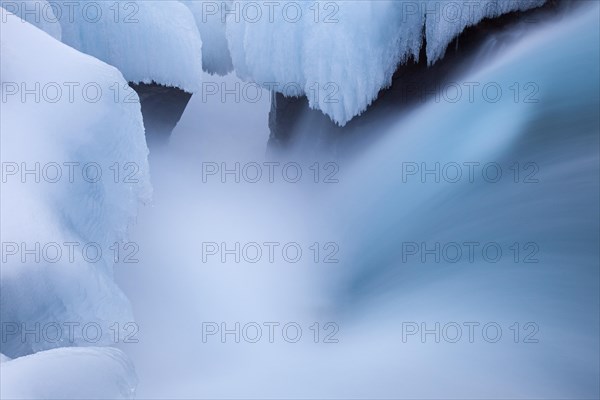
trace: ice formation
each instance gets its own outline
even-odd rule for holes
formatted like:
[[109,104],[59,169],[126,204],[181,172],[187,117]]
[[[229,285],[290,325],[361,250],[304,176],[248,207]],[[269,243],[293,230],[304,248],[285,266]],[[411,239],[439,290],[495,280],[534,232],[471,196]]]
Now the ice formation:
[[193,16],[189,9],[178,1],[148,1],[102,2],[83,0],[76,2],[65,0],[48,0],[61,10],[74,10],[73,14],[63,13],[61,20],[63,42],[118,68],[128,81],[136,83],[148,83],[155,82],[163,85],[181,88],[191,94],[200,90],[202,73],[202,42]]
[[[204,0],[111,2],[47,0],[60,14],[63,41],[73,47],[117,67],[129,81],[160,84],[177,87],[191,93],[200,91],[202,71],[224,75],[235,69],[241,79],[257,82],[265,87],[291,96],[306,95],[311,108],[320,110],[341,126],[364,111],[377,97],[380,90],[388,86],[398,65],[411,58],[418,59],[422,45],[426,45],[427,63],[432,64],[442,58],[449,43],[467,27],[476,24],[484,18],[493,18],[510,12],[529,9],[542,5],[546,0],[486,0],[459,2],[440,0],[401,0],[307,2],[286,1],[278,2],[208,1]],[[41,27],[50,32],[57,27]],[[46,0],[38,0],[42,7]]]
[[[187,0],[163,2],[157,1],[106,2],[54,0],[29,0],[30,6],[59,10],[63,41],[73,47],[117,67],[129,81],[160,84],[177,87],[191,93],[200,91],[202,71],[224,75],[235,69],[241,79],[257,82],[265,87],[291,96],[306,95],[311,108],[320,110],[341,126],[364,111],[377,97],[380,90],[388,86],[398,65],[411,58],[418,59],[422,45],[426,45],[427,63],[432,64],[442,58],[449,43],[466,28],[486,18],[493,18],[510,12],[529,9],[542,5],[546,0],[486,0],[462,2],[427,0],[340,1],[332,2],[262,2]],[[61,36],[55,24],[42,25],[36,24],[56,37]],[[23,3],[18,10],[30,21]]]
[[226,36],[226,19],[227,15],[222,11],[230,6],[231,0],[219,2],[203,0],[181,0],[192,12],[195,18],[200,34],[202,41],[202,64],[204,71],[212,74],[225,75],[229,73],[233,70],[233,65]]
[[122,352],[113,348],[87,347],[89,348],[67,348],[50,350],[19,358],[3,364],[1,370],[2,385],[0,391],[0,397],[14,399],[124,399],[133,398],[137,379],[132,365]]
[[[139,203],[150,197],[149,172],[143,123],[137,96],[117,69],[67,46],[1,8],[3,22],[1,49],[2,118],[1,123],[2,190],[0,196],[2,208],[2,257],[0,303],[3,333],[1,353],[12,359],[56,347],[86,345],[105,345],[113,342],[114,329],[122,329],[132,318],[129,302],[111,278],[115,258],[110,246],[126,240],[128,227],[137,214]],[[97,339],[93,329],[88,332],[95,340],[89,340],[82,328],[88,322],[101,329],[102,336]],[[71,338],[64,323],[78,324]],[[63,329],[60,339],[55,340],[57,329],[55,323]],[[3,362],[3,371],[19,359]],[[83,254],[85,246],[93,252]],[[44,336],[51,331],[51,338]]]
[[276,6],[262,5],[260,12],[250,3],[235,1],[227,11],[227,36],[235,70],[242,79],[257,82],[264,86],[288,95],[306,94],[311,108],[319,109],[340,125],[344,125],[355,116],[363,112],[376,98],[380,90],[390,85],[392,76],[398,65],[413,57],[417,60],[422,46],[426,42],[427,61],[430,65],[443,57],[447,46],[464,28],[475,24],[485,18],[492,18],[513,11],[529,9],[543,4],[546,0],[484,0],[472,2],[455,2],[423,0],[387,0],[387,1],[283,2]]
[[22,0],[18,1],[12,0],[0,0],[0,7],[4,8],[8,11],[20,17],[24,20],[34,25],[43,30],[55,38],[61,41],[61,26],[52,6],[45,0]]

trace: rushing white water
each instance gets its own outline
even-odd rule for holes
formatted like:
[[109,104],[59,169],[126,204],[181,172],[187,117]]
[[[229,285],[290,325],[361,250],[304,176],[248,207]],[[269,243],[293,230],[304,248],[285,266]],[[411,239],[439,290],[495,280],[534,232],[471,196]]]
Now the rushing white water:
[[[598,270],[599,192],[598,6],[593,5],[561,20],[542,25],[456,81],[465,90],[459,101],[432,100],[400,119],[383,120],[380,129],[386,131],[356,159],[339,159],[338,183],[314,183],[311,165],[318,160],[322,173],[327,159],[276,159],[281,162],[299,162],[305,177],[300,183],[290,184],[276,174],[273,184],[265,177],[258,183],[235,183],[233,176],[204,175],[208,164],[266,162],[268,94],[258,104],[207,103],[195,96],[175,133],[170,148],[152,154],[155,205],[140,216],[135,238],[140,245],[139,263],[119,269],[117,278],[132,302],[140,329],[139,342],[124,347],[135,363],[140,381],[137,395],[142,398],[292,397],[297,398],[598,398],[599,275]],[[214,256],[203,262],[202,243],[295,242],[301,245],[305,256],[296,264],[280,258],[252,263]],[[269,343],[265,327],[259,343],[235,342],[231,334],[223,344],[217,334],[203,339],[203,322],[225,322],[230,330],[235,323],[296,322],[304,329],[299,343],[287,343],[276,330],[274,343]],[[403,338],[403,322],[426,323],[429,330],[438,323],[497,323],[504,331],[496,344],[482,339],[479,329],[471,344],[466,329],[458,343],[413,335]],[[504,252],[498,263],[476,251],[473,261],[463,258],[456,263],[408,254],[405,243],[462,243],[498,243]],[[437,183],[431,175],[406,175],[414,165],[431,167],[436,164],[496,163],[504,174],[497,184],[492,170],[483,179],[480,168],[470,183],[467,169],[455,184],[451,171]],[[337,264],[315,263],[310,247],[313,242],[338,244]],[[496,102],[493,88],[484,96],[479,88],[470,102],[465,82],[502,88],[502,95]],[[322,343],[326,321],[338,324],[337,343]],[[320,343],[314,344],[313,322],[320,322]],[[510,249],[516,241],[520,253]],[[524,343],[526,337],[538,343]]]

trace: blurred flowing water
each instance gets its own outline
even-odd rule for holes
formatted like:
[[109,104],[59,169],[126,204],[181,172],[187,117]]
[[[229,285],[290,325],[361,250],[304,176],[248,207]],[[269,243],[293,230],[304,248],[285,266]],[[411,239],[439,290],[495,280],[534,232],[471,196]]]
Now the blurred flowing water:
[[[549,21],[515,37],[515,43],[486,57],[457,82],[465,91],[456,102],[430,100],[407,115],[383,119],[375,142],[366,131],[359,156],[337,158],[267,153],[269,94],[254,104],[209,102],[193,98],[168,147],[152,154],[151,162],[155,195],[154,206],[142,211],[134,237],[140,246],[139,263],[118,267],[117,279],[132,302],[139,327],[139,343],[124,346],[134,362],[140,379],[139,398],[266,398],[598,398],[599,394],[599,161],[599,8],[593,4],[556,21]],[[298,263],[260,259],[257,263],[201,257],[203,242],[296,242],[306,252]],[[274,182],[221,182],[220,176],[202,176],[207,163],[229,163],[298,162],[305,177],[295,185],[277,177]],[[221,341],[218,334],[203,342],[202,322],[225,322],[230,330],[235,323],[296,322],[304,329],[298,343],[289,343],[277,336],[271,344],[265,334],[257,343]],[[456,263],[408,253],[406,243],[466,243],[498,243],[505,252],[495,263],[478,250],[471,261],[462,256]],[[480,167],[471,181],[466,167],[460,180],[408,173],[414,165],[431,167],[438,163],[442,166],[469,163],[498,163],[503,174],[496,184],[482,178]],[[453,322],[463,326],[463,336],[454,344],[445,337],[437,343],[434,335],[402,337],[408,323],[425,324],[428,329]],[[478,330],[471,344],[464,323],[496,323],[503,329],[501,340],[490,344]],[[338,326],[337,343],[313,343],[312,324],[332,322]],[[336,243],[338,263],[314,262],[309,247],[314,243]],[[492,83],[503,90],[497,101],[484,101],[480,88],[471,102],[464,83]],[[311,167],[316,161],[321,169],[330,161],[339,167],[335,183],[314,183]],[[234,85],[237,79],[205,77],[209,80]],[[523,336],[533,333],[536,343],[524,343]],[[511,328],[518,321],[518,343]],[[519,255],[508,249],[517,242]]]

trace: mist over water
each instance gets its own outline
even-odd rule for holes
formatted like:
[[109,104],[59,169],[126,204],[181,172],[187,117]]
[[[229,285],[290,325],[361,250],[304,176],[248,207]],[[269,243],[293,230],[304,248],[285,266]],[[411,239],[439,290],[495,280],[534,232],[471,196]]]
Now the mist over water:
[[[573,398],[598,396],[598,364],[599,340],[599,192],[598,5],[590,5],[560,20],[537,25],[493,57],[486,57],[457,81],[465,91],[457,102],[433,99],[399,118],[391,115],[381,123],[374,143],[365,132],[361,155],[288,153],[267,151],[269,94],[266,90],[257,103],[223,101],[194,95],[168,146],[153,150],[150,159],[154,193],[154,205],[142,210],[131,239],[140,244],[139,263],[116,269],[117,281],[131,301],[139,328],[139,343],[123,346],[137,368],[139,398],[186,398],[285,397],[294,392],[294,398]],[[234,255],[205,255],[206,243],[226,244],[231,248],[236,244],[279,242],[271,263],[264,245],[258,262],[236,262]],[[221,340],[220,333],[204,337],[207,322],[228,325],[256,323],[264,329],[258,342]],[[454,322],[463,328],[461,339],[453,343],[454,329],[436,342],[436,335],[407,334],[407,329],[421,328],[423,322],[429,330]],[[258,164],[263,177],[258,182],[222,173],[223,163],[232,170],[237,162],[253,178]],[[454,262],[456,245],[440,256],[423,254],[422,242],[431,248],[456,242],[464,255]],[[302,338],[291,344],[282,338],[281,327],[292,322],[302,327]],[[490,322],[502,328],[500,340],[483,340],[480,328]],[[280,251],[289,242],[302,248],[302,257],[294,263]],[[480,87],[492,82],[503,91],[501,96],[484,99]],[[288,162],[299,165],[303,177],[294,184],[295,170],[281,171]],[[206,76],[206,80],[234,86],[238,79]],[[479,83],[474,102],[467,95],[465,82]],[[277,323],[273,344],[269,341],[264,322]],[[479,242],[471,260],[464,243]],[[478,323],[471,343],[465,323]],[[501,177],[494,168],[482,174],[482,166],[490,163],[501,167]],[[495,243],[489,254],[481,251],[486,243]],[[438,163],[440,171],[423,174],[422,168],[435,169]],[[503,255],[492,253],[499,245]]]

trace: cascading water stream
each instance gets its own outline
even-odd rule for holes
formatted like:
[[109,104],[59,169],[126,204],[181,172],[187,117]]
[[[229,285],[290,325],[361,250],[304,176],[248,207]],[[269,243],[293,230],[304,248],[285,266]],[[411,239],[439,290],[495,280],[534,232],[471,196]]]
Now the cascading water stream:
[[[331,162],[327,158],[291,159],[281,154],[265,158],[267,95],[257,105],[240,105],[233,118],[223,104],[207,104],[194,97],[173,135],[171,147],[152,155],[155,206],[141,214],[134,238],[140,245],[140,264],[118,271],[118,281],[131,300],[140,328],[140,343],[124,348],[134,361],[140,377],[139,397],[275,397],[293,392],[296,397],[373,397],[414,398],[491,397],[557,398],[599,393],[591,386],[600,369],[584,353],[598,353],[598,233],[599,229],[598,68],[598,5],[591,5],[554,24],[541,25],[455,81],[463,93],[458,101],[432,100],[396,121],[392,115],[379,127],[384,133],[371,145],[366,131],[364,152],[355,158],[340,158],[337,184],[314,184],[310,178],[294,185],[280,179],[255,183],[222,183],[221,175],[205,175],[207,163],[296,162],[306,167]],[[202,243],[269,242],[300,242],[305,251],[314,242],[334,242],[339,248],[336,264],[313,263],[309,252],[298,263],[280,262],[237,263],[231,258],[202,260]],[[242,323],[274,321],[300,323],[307,339],[297,342],[220,343],[217,336],[203,343],[203,321]],[[459,343],[421,343],[418,334],[403,342],[403,323],[472,323],[494,323],[504,328],[501,342],[468,341],[466,329]],[[314,343],[309,325],[334,321],[339,328],[336,344]],[[457,243],[464,255],[453,262],[455,253],[443,254],[439,262],[412,246]],[[515,343],[511,326],[518,322],[520,335],[530,335],[538,343]],[[485,243],[496,243],[503,251],[501,258],[480,251]],[[479,242],[471,260],[464,243]],[[465,375],[472,378],[468,391],[460,384]],[[438,162],[440,179],[422,169],[435,169]],[[471,101],[468,85],[475,83],[475,99]],[[483,166],[492,163],[494,168],[482,172]]]

